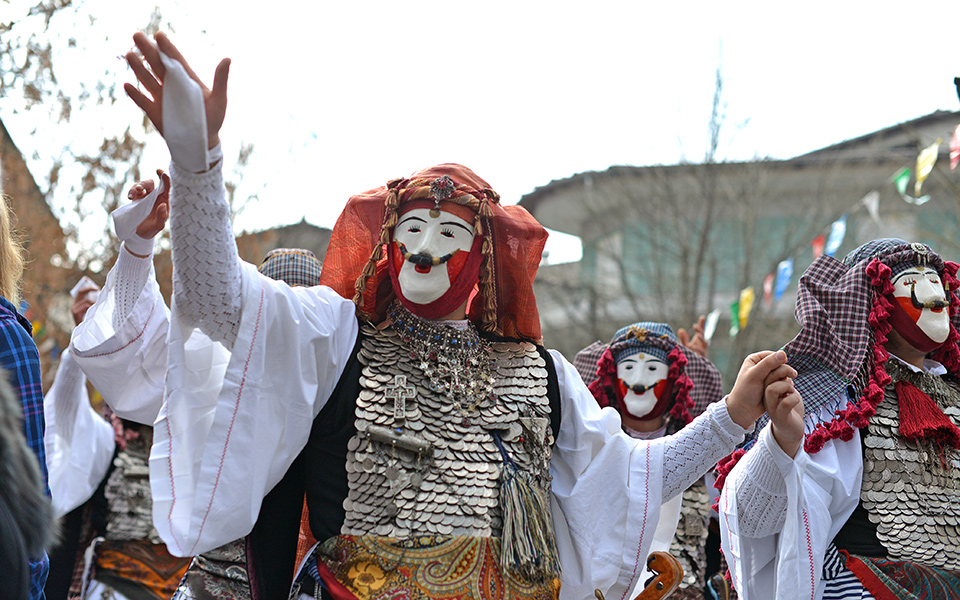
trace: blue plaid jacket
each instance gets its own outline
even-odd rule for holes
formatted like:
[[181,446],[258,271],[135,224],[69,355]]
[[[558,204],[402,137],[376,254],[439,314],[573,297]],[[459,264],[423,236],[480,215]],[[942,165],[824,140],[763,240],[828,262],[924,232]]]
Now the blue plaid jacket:
[[[24,415],[24,430],[28,444],[39,459],[46,493],[50,495],[44,448],[44,432],[45,426],[43,410],[42,384],[38,351],[32,336],[32,325],[26,318],[19,314],[14,306],[6,298],[0,297],[0,366],[8,372],[13,389],[19,394]],[[49,565],[47,555],[31,560],[31,600],[42,600],[44,596],[43,589],[47,576]]]

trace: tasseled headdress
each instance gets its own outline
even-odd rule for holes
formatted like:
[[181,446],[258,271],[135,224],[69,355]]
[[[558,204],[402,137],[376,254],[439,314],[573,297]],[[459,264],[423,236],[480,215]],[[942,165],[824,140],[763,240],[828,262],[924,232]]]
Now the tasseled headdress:
[[620,329],[614,336],[610,343],[601,353],[596,365],[596,377],[588,386],[601,406],[611,406],[619,410],[619,389],[617,371],[617,363],[628,357],[643,352],[655,356],[668,364],[667,387],[666,393],[673,396],[668,412],[672,424],[669,428],[676,430],[687,424],[709,404],[721,397],[719,372],[708,360],[684,349],[668,324],[642,322]]
[[501,206],[498,194],[483,180],[466,167],[454,164],[442,164],[417,172],[408,178],[392,180],[386,186],[352,197],[335,225],[323,267],[321,282],[355,302],[359,316],[375,322],[382,321],[395,295],[388,274],[386,251],[404,204],[418,200],[433,201],[438,210],[442,202],[450,202],[469,208],[476,216],[473,222],[474,234],[481,237],[480,250],[483,256],[477,289],[471,294],[468,310],[469,318],[482,330],[499,336],[540,341],[540,325],[532,286],[547,234],[541,225],[521,206]]
[[[892,381],[884,366],[890,355],[884,347],[892,326],[889,320],[893,307],[889,299],[895,291],[890,279],[910,266],[922,265],[935,269],[940,276],[949,301],[950,331],[946,341],[929,356],[939,362],[955,377],[960,375],[960,337],[958,333],[957,264],[945,261],[927,246],[898,239],[883,239],[869,242],[848,255],[841,264],[823,255],[814,262],[801,279],[796,316],[804,329],[785,347],[790,363],[799,371],[795,386],[804,398],[809,430],[804,445],[805,452],[817,453],[829,439],[850,440],[854,428],[861,429],[868,425],[884,395],[883,389]],[[818,417],[821,407],[832,398],[837,398],[848,385],[858,400],[837,411],[833,419],[823,422]],[[842,274],[833,286],[823,275],[830,272]],[[847,354],[839,362],[838,352]]]

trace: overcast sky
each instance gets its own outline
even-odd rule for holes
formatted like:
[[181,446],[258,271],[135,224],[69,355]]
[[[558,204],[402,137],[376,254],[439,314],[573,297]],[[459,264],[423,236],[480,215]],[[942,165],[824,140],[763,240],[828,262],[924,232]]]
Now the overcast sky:
[[[761,2],[520,1],[444,2],[200,2],[158,2],[164,20],[172,24],[171,37],[207,81],[220,57],[232,57],[228,114],[221,136],[230,157],[242,142],[255,144],[253,164],[247,169],[241,193],[258,193],[261,201],[238,218],[237,229],[257,229],[301,220],[331,227],[348,196],[438,162],[461,162],[489,181],[508,203],[552,180],[620,164],[666,164],[703,158],[716,68],[722,69],[727,118],[720,154],[725,159],[786,158],[939,110],[960,110],[952,78],[960,73],[960,2],[808,2],[796,4]],[[83,7],[98,17],[88,28],[77,22],[70,33],[86,32],[85,48],[72,70],[80,80],[96,82],[130,45],[130,34],[147,22],[152,4],[117,0],[84,0]],[[0,103],[0,113],[26,154],[43,142],[28,133],[37,125],[29,113],[14,116]],[[109,115],[109,121],[137,123],[136,106],[125,101]],[[161,139],[154,137],[145,170],[169,161]],[[74,122],[69,135],[94,135],[82,124]]]

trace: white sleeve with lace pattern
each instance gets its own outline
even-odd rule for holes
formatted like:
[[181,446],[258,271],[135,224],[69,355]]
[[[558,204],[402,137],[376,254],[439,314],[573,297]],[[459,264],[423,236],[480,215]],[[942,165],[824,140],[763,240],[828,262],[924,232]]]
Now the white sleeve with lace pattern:
[[744,440],[745,430],[732,420],[727,410],[725,400],[710,404],[706,411],[678,432],[665,438],[662,497],[664,502],[685,490],[694,482],[712,469],[719,459],[732,452],[736,445]]
[[174,265],[174,303],[184,325],[198,328],[215,341],[222,342],[229,350],[234,345],[239,327],[241,308],[241,267],[225,195],[221,161],[205,173],[193,173],[170,163],[173,185],[171,195],[171,234]]

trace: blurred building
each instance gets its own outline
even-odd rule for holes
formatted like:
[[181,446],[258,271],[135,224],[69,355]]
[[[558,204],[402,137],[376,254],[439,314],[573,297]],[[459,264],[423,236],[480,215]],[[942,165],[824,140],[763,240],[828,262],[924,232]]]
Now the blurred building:
[[[293,225],[281,226],[257,232],[240,234],[236,240],[239,254],[242,260],[259,266],[267,252],[276,248],[300,248],[312,251],[322,263],[332,231],[328,228],[320,227],[307,223],[305,219]],[[169,251],[164,251],[155,256],[155,264],[162,293],[169,303],[172,290],[172,263]]]
[[74,267],[63,266],[66,253],[64,232],[27,167],[21,152],[0,121],[0,191],[7,196],[16,218],[14,226],[21,236],[27,261],[23,278],[22,295],[26,303],[24,313],[34,323],[34,337],[40,350],[45,385],[50,383],[50,368],[57,360],[60,349],[66,346],[73,323],[69,309],[71,302],[67,293],[84,273]]
[[[892,236],[926,242],[949,258],[960,259],[960,172],[950,170],[949,142],[960,119],[960,112],[938,112],[787,160],[638,167],[616,166],[602,172],[586,172],[539,187],[519,201],[546,227],[580,237],[584,254],[579,262],[542,266],[535,286],[546,344],[572,358],[577,350],[597,339],[607,341],[618,327],[640,320],[665,321],[676,327],[689,327],[697,316],[719,308],[721,313],[711,353],[730,385],[745,354],[761,349],[781,347],[799,330],[793,317],[797,278],[813,259],[811,240],[830,231],[831,224],[846,216],[846,235],[835,255],[839,258],[869,239]],[[894,183],[894,176],[905,168],[912,169],[906,199],[916,195],[914,170],[919,151],[942,138],[936,167],[923,184],[920,196],[930,196],[921,206],[904,201]],[[763,279],[788,257],[794,258],[794,278],[779,301],[765,304]],[[734,339],[730,335],[730,305],[751,285],[757,296],[748,324]]]

